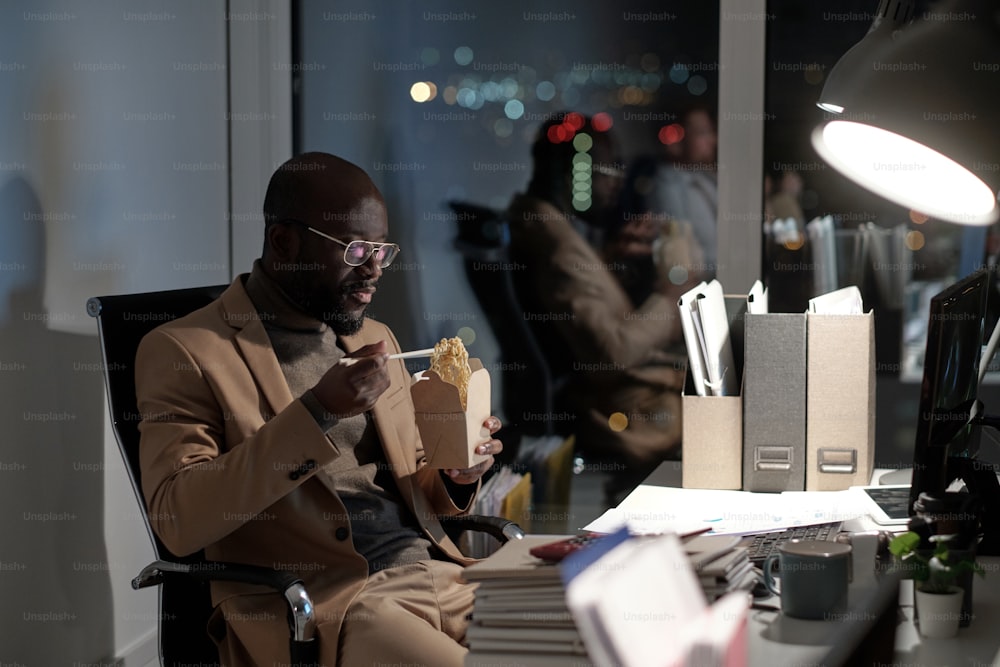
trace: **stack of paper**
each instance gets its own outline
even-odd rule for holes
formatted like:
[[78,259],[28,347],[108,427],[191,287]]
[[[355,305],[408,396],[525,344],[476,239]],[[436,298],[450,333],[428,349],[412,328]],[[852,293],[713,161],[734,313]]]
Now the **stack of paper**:
[[735,536],[701,535],[683,542],[683,547],[697,575],[706,599],[711,602],[730,592],[751,590],[756,583],[757,577],[749,557],[747,547],[739,546],[740,538]]
[[[646,667],[650,665],[696,665],[705,666],[746,664],[747,650],[746,631],[749,597],[746,593],[732,593],[722,597],[716,605],[708,606],[687,556],[677,535],[627,539],[605,551],[603,540],[567,559],[563,577],[567,579],[567,602],[586,644],[591,659],[598,665],[619,665],[623,667]],[[590,562],[574,576],[571,567],[578,556]]]
[[465,663],[466,667],[491,665],[560,666],[586,667],[590,665],[583,641],[566,603],[565,592],[558,565],[545,562],[529,554],[531,548],[561,539],[556,536],[535,535],[508,542],[489,558],[466,568],[463,575],[467,581],[478,582],[471,621],[467,633],[467,639],[470,650]]

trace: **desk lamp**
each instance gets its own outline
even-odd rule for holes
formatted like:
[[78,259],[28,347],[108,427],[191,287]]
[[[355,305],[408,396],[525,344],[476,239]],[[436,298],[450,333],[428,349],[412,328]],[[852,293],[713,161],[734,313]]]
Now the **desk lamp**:
[[[812,143],[818,154],[848,178],[892,202],[928,216],[965,225],[989,225],[1000,219],[997,192],[1000,186],[1000,13],[992,0],[951,0],[941,3],[890,40],[882,39],[872,50],[870,69],[857,71],[845,90],[842,105],[847,108],[850,120],[834,119],[819,125],[812,134]],[[961,477],[985,503],[983,553],[1000,551],[1000,486],[991,468],[964,459]],[[1000,339],[999,324],[981,358],[979,376],[972,381],[980,384]],[[978,415],[975,405],[963,423],[996,426],[996,420]]]
[[912,21],[915,0],[880,0],[872,23],[864,38],[856,44],[841,57],[828,74],[817,105],[823,110],[833,114],[842,114],[849,105],[853,83],[858,76],[874,69],[874,59],[877,53],[895,39],[901,29]]
[[845,96],[850,120],[834,119],[818,126],[812,136],[813,147],[829,164],[860,185],[893,202],[935,218],[967,225],[988,225],[1000,219],[997,192],[1000,187],[1000,53],[1000,21],[993,0],[952,0],[901,31],[896,40],[881,40],[871,59],[871,70],[857,72]]

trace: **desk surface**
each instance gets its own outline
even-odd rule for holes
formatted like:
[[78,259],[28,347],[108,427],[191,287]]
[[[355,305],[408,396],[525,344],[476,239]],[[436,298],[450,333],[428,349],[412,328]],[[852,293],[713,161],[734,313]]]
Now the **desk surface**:
[[[935,640],[920,637],[913,623],[913,602],[912,581],[896,582],[876,577],[873,568],[863,568],[862,563],[874,564],[876,539],[873,535],[857,535],[854,540],[854,578],[849,589],[848,612],[836,621],[807,621],[783,617],[778,611],[752,610],[750,618],[749,665],[833,665],[850,663],[852,650],[867,636],[875,640],[893,626],[891,615],[873,632],[878,619],[871,611],[884,609],[896,614],[894,643],[890,653],[873,661],[896,665],[932,666],[939,665],[965,665],[972,667],[1000,666],[1000,557],[980,557],[979,562],[987,572],[986,579],[975,578],[973,592],[973,619],[969,627],[961,628],[955,639]],[[667,462],[660,465],[643,483],[656,486],[680,486],[681,470],[679,462]],[[845,523],[845,527],[852,532],[869,531],[880,527],[869,520],[859,519]],[[780,601],[773,596],[761,604],[780,607]],[[898,612],[895,607],[893,597],[898,599]]]

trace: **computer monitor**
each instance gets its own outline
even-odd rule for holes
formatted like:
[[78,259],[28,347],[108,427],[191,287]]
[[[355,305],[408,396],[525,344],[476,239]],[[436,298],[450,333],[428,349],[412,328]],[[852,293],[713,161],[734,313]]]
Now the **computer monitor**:
[[[931,299],[925,358],[920,395],[916,442],[914,447],[910,497],[910,513],[921,493],[941,495],[955,479],[961,479],[971,493],[978,495],[982,504],[996,503],[1000,498],[1000,490],[991,466],[978,462],[980,431],[984,422],[982,405],[978,402],[979,372],[986,331],[988,299],[995,275],[988,269],[982,269],[951,285]],[[983,507],[984,530],[997,521],[996,508]],[[990,536],[991,541],[1000,538],[999,534]]]

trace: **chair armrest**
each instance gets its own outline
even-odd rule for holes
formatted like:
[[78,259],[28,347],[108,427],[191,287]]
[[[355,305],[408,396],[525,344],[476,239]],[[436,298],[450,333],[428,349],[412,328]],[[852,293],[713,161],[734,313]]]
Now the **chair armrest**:
[[502,543],[517,539],[521,539],[526,535],[519,525],[513,521],[500,517],[480,515],[445,515],[438,517],[445,531],[452,539],[456,539],[462,532],[469,530],[490,534]]
[[146,566],[132,581],[132,586],[135,590],[161,584],[168,578],[181,577],[202,581],[231,581],[265,586],[283,594],[289,609],[289,620],[294,642],[310,642],[315,634],[314,607],[301,579],[290,573],[265,567],[214,561],[205,561],[193,563],[181,563],[158,560]]

